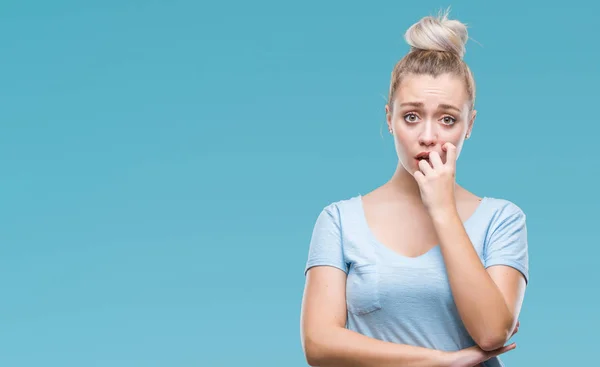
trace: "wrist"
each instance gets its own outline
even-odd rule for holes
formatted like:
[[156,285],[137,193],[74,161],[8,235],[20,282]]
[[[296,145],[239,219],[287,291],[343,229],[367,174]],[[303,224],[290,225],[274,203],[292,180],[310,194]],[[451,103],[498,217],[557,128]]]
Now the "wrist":
[[435,366],[446,367],[453,367],[455,364],[456,356],[456,352],[442,351],[438,351],[437,358]]
[[447,206],[445,207],[432,208],[429,212],[430,216],[434,223],[438,223],[442,224],[454,219],[459,216],[457,210],[455,206]]

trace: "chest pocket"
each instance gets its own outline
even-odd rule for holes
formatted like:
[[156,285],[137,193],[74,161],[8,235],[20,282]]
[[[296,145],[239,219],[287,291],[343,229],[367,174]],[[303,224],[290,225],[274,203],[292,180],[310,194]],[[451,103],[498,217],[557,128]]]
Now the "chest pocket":
[[346,299],[348,311],[358,315],[363,315],[381,309],[381,305],[379,295],[379,275],[377,268],[374,264],[362,264],[364,265],[352,266],[348,274],[346,288]]

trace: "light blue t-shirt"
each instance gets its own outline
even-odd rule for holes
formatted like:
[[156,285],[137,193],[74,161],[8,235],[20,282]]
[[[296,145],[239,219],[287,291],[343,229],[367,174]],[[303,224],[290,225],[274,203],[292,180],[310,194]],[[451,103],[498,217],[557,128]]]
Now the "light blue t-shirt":
[[[453,299],[442,255],[438,245],[419,257],[407,257],[401,255],[377,241],[367,224],[362,204],[362,196],[358,196],[328,204],[319,214],[312,233],[305,273],[312,267],[323,265],[339,268],[347,274],[346,292],[347,306],[347,328],[370,337],[385,341],[447,351],[459,350],[476,345],[463,324]],[[526,216],[518,206],[508,200],[484,197],[475,211],[464,225],[474,247],[485,267],[500,264],[510,266],[520,271],[529,282]],[[497,356],[483,364],[487,367],[504,366]]]

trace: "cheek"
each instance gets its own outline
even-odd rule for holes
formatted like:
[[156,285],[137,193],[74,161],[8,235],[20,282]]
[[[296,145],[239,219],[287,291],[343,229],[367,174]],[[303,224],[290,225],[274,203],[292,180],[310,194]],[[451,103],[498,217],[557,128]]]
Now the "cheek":
[[456,149],[456,161],[459,158],[462,150],[462,143],[460,141],[456,142],[457,143],[451,141],[451,143],[455,145]]
[[398,153],[403,155],[407,154],[408,149],[406,148],[411,145],[411,141],[410,137],[409,137],[404,134],[397,134],[396,137],[396,146]]
[[462,146],[463,142],[461,138],[462,136],[462,132],[457,129],[455,130],[450,132],[444,136],[441,137],[440,141],[440,145],[442,145],[448,142],[459,148]]
[[402,165],[408,170],[411,171],[414,169],[412,159],[413,159],[412,152],[409,147],[415,143],[405,136],[397,136],[395,139],[395,148],[397,155],[397,157]]

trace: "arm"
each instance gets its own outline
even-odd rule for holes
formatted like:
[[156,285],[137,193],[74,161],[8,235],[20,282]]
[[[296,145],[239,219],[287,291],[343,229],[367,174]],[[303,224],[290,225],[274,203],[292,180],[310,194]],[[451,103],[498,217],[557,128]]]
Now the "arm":
[[413,174],[419,186],[421,197],[431,217],[439,242],[455,303],[464,325],[471,336],[481,349],[489,351],[502,346],[511,336],[517,322],[524,293],[526,280],[519,271],[503,264],[511,264],[526,272],[527,250],[525,219],[524,215],[518,211],[501,222],[492,235],[488,247],[484,266],[474,248],[458,215],[455,200],[455,180],[457,149],[451,142],[445,142],[441,149],[446,152],[446,161],[443,162],[439,153],[431,152],[429,156],[431,165],[425,161],[419,161],[419,170]]
[[441,351],[387,342],[368,337],[345,328],[346,320],[346,303],[345,294],[346,274],[341,270],[328,266],[312,267],[308,272],[302,306],[301,325],[302,343],[307,362],[312,366],[335,367],[339,366],[350,367],[396,367],[400,366],[413,367],[446,367],[450,365],[451,354]]
[[526,284],[523,275],[517,270],[511,267],[503,265],[498,265],[490,267],[486,270],[474,248],[464,228],[456,209],[448,209],[433,212],[431,216],[440,242],[440,246],[446,266],[450,284],[460,316],[468,332],[483,350],[491,350],[501,347],[511,336],[517,322],[523,300]]

